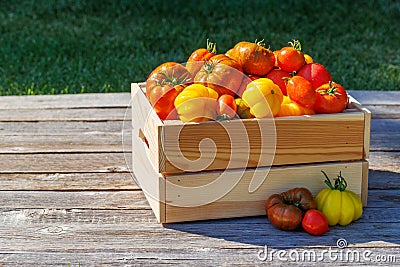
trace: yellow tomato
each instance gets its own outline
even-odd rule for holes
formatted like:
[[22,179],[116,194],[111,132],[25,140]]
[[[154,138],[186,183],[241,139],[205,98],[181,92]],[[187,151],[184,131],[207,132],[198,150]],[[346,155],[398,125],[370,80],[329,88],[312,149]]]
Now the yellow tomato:
[[322,171],[326,178],[325,182],[329,187],[322,190],[318,193],[315,199],[317,203],[317,209],[324,213],[327,219],[330,226],[335,226],[333,225],[339,224],[343,226],[350,224],[351,222],[360,218],[363,212],[362,203],[360,197],[350,190],[346,190],[347,183],[340,173],[333,186],[330,180],[326,173]]
[[267,78],[260,78],[250,82],[243,93],[242,98],[246,103],[249,106],[251,114],[258,118],[272,117],[276,115],[279,111],[283,100],[283,95],[281,89],[271,80]]
[[312,57],[308,54],[304,54],[304,56],[306,64],[309,64],[314,62]]
[[280,109],[281,110],[277,113],[276,117],[292,116],[311,115],[315,114],[315,112],[313,109],[302,106],[295,102],[290,100],[290,98],[286,96],[285,95]]
[[184,89],[176,98],[174,102],[176,109],[180,119],[184,122],[197,122],[213,120],[216,118],[216,109],[217,105],[218,93],[212,89],[200,84],[193,84],[184,88]]

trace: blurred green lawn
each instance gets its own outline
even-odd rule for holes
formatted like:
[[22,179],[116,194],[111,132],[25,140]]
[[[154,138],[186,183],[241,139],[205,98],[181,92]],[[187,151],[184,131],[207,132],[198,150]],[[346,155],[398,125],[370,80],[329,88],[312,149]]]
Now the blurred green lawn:
[[153,68],[166,61],[185,62],[194,49],[205,46],[207,38],[217,43],[218,53],[224,53],[237,42],[264,39],[271,50],[279,49],[293,39],[302,41],[303,51],[310,54],[316,61],[325,65],[331,73],[334,80],[342,84],[347,89],[362,90],[400,90],[400,2],[395,0],[365,1],[311,1],[291,0],[261,1],[245,0],[233,1],[221,0],[192,2],[188,1],[175,1],[89,0],[85,1],[59,0],[54,1],[36,0],[0,0],[0,95],[77,93],[86,92],[118,92],[130,90],[130,83],[144,81]]

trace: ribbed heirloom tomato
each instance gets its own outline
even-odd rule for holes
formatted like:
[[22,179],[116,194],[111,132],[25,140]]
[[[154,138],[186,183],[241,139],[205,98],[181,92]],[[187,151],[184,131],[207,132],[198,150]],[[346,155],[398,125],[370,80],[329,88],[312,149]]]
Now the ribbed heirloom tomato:
[[174,101],[177,96],[188,84],[192,83],[192,77],[187,69],[181,64],[174,62],[167,62],[160,65],[153,70],[148,77],[146,84],[146,95],[150,103],[153,107],[155,111],[162,120],[169,119],[176,119],[176,111],[174,105]]
[[250,112],[257,118],[273,117],[279,112],[281,104],[283,100],[283,95],[279,87],[275,84],[270,79],[266,78],[261,78],[253,81],[248,84],[245,91],[243,93],[242,98],[250,108]]
[[224,94],[235,95],[239,88],[242,82],[243,76],[242,69],[240,65],[234,60],[223,54],[219,54],[210,58],[210,60],[204,63],[204,65],[195,76],[194,81],[196,83],[202,84],[206,86],[215,90],[218,94],[220,96]]
[[316,209],[317,206],[312,194],[307,188],[294,188],[279,194],[273,194],[267,199],[265,209],[266,209],[266,213],[272,225],[280,229],[285,230],[294,230],[299,227],[302,221],[303,216],[303,212],[304,212],[310,209]]
[[275,57],[272,51],[266,48],[263,41],[255,42],[253,43],[244,41],[236,44],[233,49],[229,50],[227,54],[239,63],[242,67],[244,73],[258,76],[262,76],[267,74],[274,67],[275,63]]

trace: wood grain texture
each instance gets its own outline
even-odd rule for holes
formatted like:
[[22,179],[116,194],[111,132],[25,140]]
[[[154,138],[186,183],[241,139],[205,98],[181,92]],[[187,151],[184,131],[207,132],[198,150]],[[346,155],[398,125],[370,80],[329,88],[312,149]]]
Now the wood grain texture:
[[50,154],[45,153],[41,154],[0,154],[0,173],[75,173],[96,172],[100,173],[119,172],[129,172],[131,160],[131,153],[60,153]]
[[[348,113],[291,118],[280,118],[273,121],[267,119],[259,120],[232,121],[224,123],[190,124],[182,125],[166,125],[162,128],[163,154],[165,158],[165,164],[158,172],[177,173],[187,170],[197,170],[200,164],[206,166],[203,170],[219,170],[229,168],[240,168],[272,165],[268,160],[273,158],[273,165],[281,165],[343,160],[361,160],[369,154],[364,151],[369,151],[369,138],[364,142],[365,136],[369,137],[364,131],[366,124],[364,119],[366,115],[362,112],[350,112]],[[235,161],[238,152],[249,156],[248,161],[239,158]],[[203,142],[210,138],[212,142]],[[184,159],[186,163],[182,163]]]
[[396,105],[400,105],[400,91],[376,91],[374,92],[362,90],[348,90],[348,93],[354,97],[356,99],[363,105],[383,105],[387,106]]
[[138,190],[139,188],[135,182],[133,175],[129,173],[111,172],[113,173],[32,173],[0,173],[0,190],[4,191],[17,191],[22,190],[35,191],[44,190],[48,191],[89,190],[95,191],[114,190]]
[[[185,174],[173,176],[167,176],[166,191],[166,222],[173,222],[210,219],[261,215],[265,213],[265,202],[269,195],[286,191],[292,188],[306,186],[315,195],[321,190],[326,187],[321,169],[323,170],[332,178],[337,177],[339,170],[347,178],[348,188],[360,196],[366,205],[367,199],[367,181],[362,182],[369,177],[363,177],[364,171],[364,163],[367,168],[368,163],[360,162],[344,162],[342,163],[335,163],[296,165],[288,167],[259,168],[258,170],[249,169],[244,172],[240,170],[229,170],[223,173],[219,172],[192,174]],[[261,178],[261,185],[255,190],[251,190],[251,183]],[[199,206],[204,203],[208,204]]]
[[94,107],[98,108],[109,107],[127,107],[130,102],[130,93],[111,93],[107,94],[97,93],[89,93],[87,94],[79,94],[57,95],[44,95],[22,96],[4,96],[0,97],[0,109],[41,109],[64,108],[89,108]]
[[118,121],[131,119],[131,113],[130,108],[126,107],[120,108],[96,108],[73,108],[67,109],[63,108],[45,109],[0,109],[0,121],[4,122],[8,122],[10,121],[14,122],[33,121],[107,121],[118,120]]
[[128,164],[133,159],[125,157],[120,139],[125,133],[132,144],[131,126],[122,113],[129,104],[131,93],[46,96],[0,97],[0,156],[0,266],[69,266],[135,266],[267,266],[292,266],[297,263],[277,260],[262,262],[257,257],[259,251],[266,245],[272,249],[298,253],[306,249],[320,253],[328,248],[335,249],[338,238],[346,238],[350,249],[357,249],[360,253],[371,251],[372,255],[395,255],[397,262],[362,262],[330,261],[328,256],[321,262],[310,261],[296,265],[310,266],[333,265],[355,266],[364,265],[382,266],[397,265],[400,261],[400,200],[399,196],[400,184],[399,155],[400,147],[399,92],[384,92],[350,91],[351,95],[372,111],[370,166],[368,172],[368,204],[359,220],[345,227],[334,226],[329,233],[318,237],[311,236],[303,231],[289,232],[276,230],[264,216],[212,220],[159,225],[143,192],[134,182]]

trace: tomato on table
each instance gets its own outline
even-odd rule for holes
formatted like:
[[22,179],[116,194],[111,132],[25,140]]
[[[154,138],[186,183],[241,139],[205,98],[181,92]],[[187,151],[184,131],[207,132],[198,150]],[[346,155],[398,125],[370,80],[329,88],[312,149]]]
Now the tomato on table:
[[328,188],[322,189],[317,195],[315,199],[317,204],[317,209],[321,211],[326,217],[330,226],[333,226],[337,224],[344,226],[349,224],[354,221],[360,218],[363,212],[362,202],[359,196],[352,191],[347,189],[347,183],[345,179],[340,172],[333,186],[330,180],[326,173],[322,171],[326,179],[325,182],[328,186]]
[[325,215],[321,212],[319,210],[313,209],[309,209],[311,210],[306,211],[302,220],[302,226],[305,231],[312,235],[321,235],[325,233],[330,231],[327,219]]
[[273,225],[279,229],[284,230],[294,230],[298,228],[301,224],[304,212],[310,209],[316,209],[317,205],[315,201],[311,192],[307,188],[301,187],[299,188],[294,188],[282,193],[278,194],[274,194],[270,196],[267,200],[265,208],[267,216],[271,223]]

